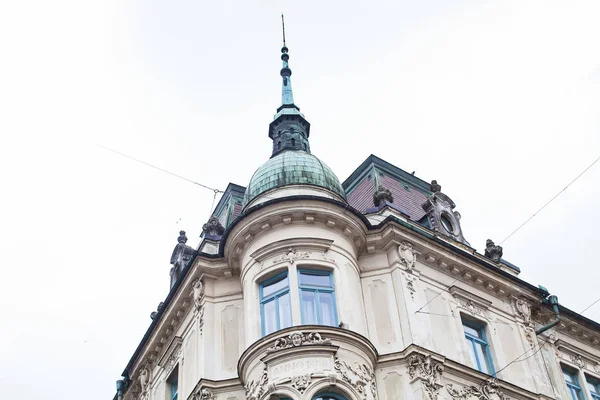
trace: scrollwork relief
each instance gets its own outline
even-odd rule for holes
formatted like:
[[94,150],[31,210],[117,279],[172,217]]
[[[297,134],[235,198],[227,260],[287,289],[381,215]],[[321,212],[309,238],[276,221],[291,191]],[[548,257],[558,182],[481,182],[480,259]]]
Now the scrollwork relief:
[[416,292],[415,285],[414,287],[414,282],[416,279],[415,277],[409,274],[405,274],[407,290],[409,291],[412,300],[414,300],[414,296]]
[[293,377],[292,380],[291,386],[298,390],[302,395],[306,389],[307,389],[311,382],[311,374],[304,374],[306,375],[301,375]]
[[451,397],[455,400],[467,400],[473,397],[479,400],[510,400],[510,398],[500,391],[499,385],[495,379],[491,379],[484,382],[479,386],[471,386],[455,389],[452,384],[448,384],[446,388]]
[[282,337],[277,339],[273,345],[267,349],[267,354],[288,348],[296,347],[304,345],[327,345],[331,344],[331,340],[322,338],[322,336],[317,332],[313,332],[305,333],[298,331],[290,333],[287,337]]
[[210,389],[206,388],[201,388],[193,395],[193,400],[214,400],[216,399],[213,392]]
[[406,241],[402,241],[399,246],[398,252],[399,254],[401,264],[405,266],[406,270],[412,271],[415,265],[417,258],[417,252],[413,248],[412,244]]
[[310,252],[303,251],[305,252],[300,252],[295,249],[290,247],[287,252],[276,257],[272,261],[273,264],[286,261],[293,265],[296,260],[304,259],[309,258]]
[[438,383],[444,369],[442,363],[434,363],[429,355],[413,354],[409,359],[409,374],[412,380],[417,377],[424,381],[425,390],[428,394],[431,400],[437,400],[439,395],[440,388],[443,387]]
[[475,305],[475,303],[471,300],[459,300],[459,305],[468,310],[472,315],[481,315],[483,314],[482,310]]
[[369,367],[364,364],[360,364],[356,363],[356,367],[351,367],[345,362],[336,357],[334,363],[334,368],[341,376],[342,380],[350,384],[361,396],[363,400],[371,399],[376,400],[377,398],[377,390],[375,376],[374,372]]
[[269,380],[267,369],[265,368],[262,373],[259,379],[255,381],[253,380],[248,383],[245,387],[246,391],[246,400],[259,400],[264,393],[266,386]]
[[579,355],[572,355],[568,358],[574,363],[581,369],[585,369],[586,368],[586,364],[583,358]]
[[515,306],[520,316],[523,318],[525,325],[529,326],[532,323],[531,316],[532,313],[531,306],[528,302],[523,299],[518,298],[515,302]]

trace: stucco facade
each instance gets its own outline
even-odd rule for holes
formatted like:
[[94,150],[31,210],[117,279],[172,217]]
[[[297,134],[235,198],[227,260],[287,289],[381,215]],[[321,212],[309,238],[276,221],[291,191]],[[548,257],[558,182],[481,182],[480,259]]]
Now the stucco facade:
[[[250,188],[252,196],[243,201],[244,188],[233,185],[222,198],[196,250],[186,246],[183,234],[172,256],[171,290],[125,370],[118,395],[127,400],[172,400],[174,384],[178,400],[240,400],[337,398],[351,400],[440,400],[573,399],[563,376],[563,368],[577,375],[583,400],[593,400],[593,389],[585,383],[600,379],[600,325],[560,306],[560,321],[551,328],[536,335],[539,328],[557,319],[546,292],[519,279],[519,269],[500,258],[501,249],[491,243],[485,255],[477,253],[465,239],[454,204],[435,182],[429,185],[377,159],[372,167],[359,169],[349,183],[330,183],[336,177],[310,175],[307,182],[294,181],[288,174],[282,184],[269,180],[268,171],[260,170],[262,186]],[[308,151],[308,124],[292,101],[287,48],[283,48],[283,102],[268,132],[274,143],[286,134],[284,145],[274,145],[274,155]],[[266,321],[265,283],[276,277],[286,277],[272,320]],[[331,277],[326,289],[303,289],[301,278]],[[360,210],[357,189],[373,184],[372,201]],[[397,193],[389,190],[392,175],[398,178],[410,199],[399,203]],[[482,336],[469,341],[470,329]],[[411,198],[422,203],[412,211]],[[277,131],[279,122],[292,130]],[[307,311],[307,304],[316,310],[314,315]],[[303,129],[292,129],[297,121]],[[298,161],[293,171],[303,168]]]

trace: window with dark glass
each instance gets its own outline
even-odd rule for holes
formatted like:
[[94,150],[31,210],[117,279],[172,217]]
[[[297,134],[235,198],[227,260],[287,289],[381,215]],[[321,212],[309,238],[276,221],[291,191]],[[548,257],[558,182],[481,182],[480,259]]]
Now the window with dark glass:
[[262,332],[263,336],[284,328],[290,327],[292,323],[290,298],[289,289],[289,281],[287,271],[269,279],[261,283],[260,288],[261,310]]
[[168,399],[171,400],[178,400],[178,367],[176,367],[167,380],[168,393],[169,395]]
[[586,375],[586,379],[589,390],[593,400],[600,400],[600,380],[591,377]]
[[346,398],[338,394],[332,393],[322,393],[324,394],[319,394],[314,397],[313,400],[346,400]]
[[485,325],[474,321],[464,319],[462,320],[467,347],[474,366],[476,368],[480,371],[490,375],[494,375],[494,370],[490,351],[490,347],[485,334]]
[[298,270],[299,282],[300,301],[302,318],[302,324],[308,325],[313,324],[320,325],[337,326],[337,314],[332,276],[331,272],[312,270]]
[[572,369],[563,366],[562,370],[565,381],[569,392],[573,400],[583,400],[582,390],[577,375],[578,374],[577,370]]

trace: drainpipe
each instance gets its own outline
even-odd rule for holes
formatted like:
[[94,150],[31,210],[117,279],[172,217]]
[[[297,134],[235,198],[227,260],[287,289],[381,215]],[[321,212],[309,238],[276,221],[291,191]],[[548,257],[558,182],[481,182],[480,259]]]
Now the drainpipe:
[[126,387],[127,383],[125,379],[121,379],[123,380],[118,380],[116,381],[117,395],[117,400],[122,400],[123,398],[123,392]]
[[543,326],[536,330],[536,335],[538,335],[557,325],[560,321],[560,316],[559,312],[558,299],[556,295],[551,295],[547,297],[549,298],[543,300],[543,303],[550,304],[554,312],[556,319],[553,321]]

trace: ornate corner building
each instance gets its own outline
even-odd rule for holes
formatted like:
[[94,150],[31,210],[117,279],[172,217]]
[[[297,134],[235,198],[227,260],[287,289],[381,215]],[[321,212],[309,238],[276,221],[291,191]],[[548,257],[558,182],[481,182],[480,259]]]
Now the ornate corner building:
[[436,181],[428,183],[371,154],[344,183],[309,149],[310,125],[293,101],[288,49],[282,47],[282,103],[267,131],[272,143],[272,157],[256,170],[247,187],[230,184],[204,228],[198,248],[188,247],[185,232],[181,232],[171,258],[171,291],[151,316],[153,320],[118,381],[115,399],[134,400],[397,400],[600,400],[600,325],[559,305],[556,297],[519,279],[519,268],[502,258],[502,248],[489,240],[482,255],[466,241],[455,204]]

